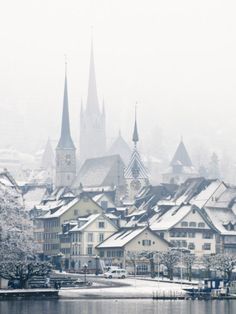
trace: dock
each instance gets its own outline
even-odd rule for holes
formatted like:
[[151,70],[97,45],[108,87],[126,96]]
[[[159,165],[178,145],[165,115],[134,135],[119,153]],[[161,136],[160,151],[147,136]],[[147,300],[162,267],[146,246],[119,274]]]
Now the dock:
[[13,300],[30,299],[58,299],[59,297],[59,290],[53,289],[13,289],[9,290],[0,290],[0,301],[3,300],[10,300],[15,299]]

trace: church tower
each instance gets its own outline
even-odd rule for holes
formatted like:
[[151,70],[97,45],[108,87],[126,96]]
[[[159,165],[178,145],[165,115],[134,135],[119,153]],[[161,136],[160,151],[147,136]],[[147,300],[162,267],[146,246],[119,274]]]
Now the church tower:
[[95,73],[94,57],[93,48],[93,42],[91,42],[91,48],[90,63],[89,74],[88,91],[86,107],[84,109],[81,103],[80,118],[80,163],[83,163],[86,159],[91,158],[104,156],[106,151],[106,140],[105,113],[104,102],[102,112],[100,109],[97,92],[96,78]]
[[56,187],[67,187],[71,185],[76,175],[76,149],[72,140],[70,130],[69,112],[68,103],[67,78],[67,74],[65,70],[65,79],[64,92],[63,107],[62,118],[61,131],[61,135],[58,144],[56,148],[56,181],[55,183]]
[[137,195],[141,188],[149,184],[149,180],[147,171],[142,161],[139,153],[137,149],[137,144],[139,140],[137,122],[136,113],[136,109],[135,111],[135,119],[133,135],[132,140],[134,144],[134,146],[130,161],[126,169],[124,174],[126,182],[126,186],[127,198],[129,201],[133,201],[136,195]]
[[180,184],[184,182],[189,178],[192,178],[199,177],[199,175],[196,170],[192,162],[185,146],[182,137],[181,140],[179,144],[171,162],[168,168],[162,176],[162,179],[163,183]]

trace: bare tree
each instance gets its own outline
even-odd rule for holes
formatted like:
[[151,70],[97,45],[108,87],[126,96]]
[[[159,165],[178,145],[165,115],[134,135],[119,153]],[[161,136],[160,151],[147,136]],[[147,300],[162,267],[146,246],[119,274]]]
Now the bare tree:
[[140,253],[140,256],[143,257],[149,261],[150,267],[150,273],[152,278],[156,277],[155,276],[155,263],[154,261],[155,255],[159,252],[155,251],[151,251],[153,252],[148,251],[144,251]]
[[128,259],[132,264],[134,271],[134,276],[136,276],[137,262],[139,259],[139,253],[135,251],[127,251],[126,257],[128,258]]
[[192,267],[196,260],[196,258],[194,254],[186,253],[185,253],[182,258],[183,262],[186,266],[187,270],[187,277],[189,278],[187,278],[190,282],[192,279]]
[[202,260],[203,265],[206,270],[207,274],[207,277],[210,278],[211,276],[211,269],[214,268],[214,262],[213,264],[214,256],[210,255],[204,255],[201,260]]
[[160,258],[161,264],[162,264],[167,268],[168,274],[168,278],[171,280],[173,280],[173,272],[175,267],[179,261],[180,259],[179,252],[175,250],[169,250],[166,252],[160,253]]

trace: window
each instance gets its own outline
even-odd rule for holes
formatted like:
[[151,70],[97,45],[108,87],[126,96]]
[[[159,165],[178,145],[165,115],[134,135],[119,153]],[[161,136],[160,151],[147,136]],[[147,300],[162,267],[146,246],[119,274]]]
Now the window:
[[88,242],[93,242],[93,233],[88,233]]
[[151,246],[151,240],[142,240],[142,245],[145,246]]
[[209,243],[204,243],[202,247],[203,250],[211,250],[211,244]]
[[74,209],[74,216],[78,216],[78,209]]
[[98,222],[98,226],[100,229],[104,229],[105,227],[105,222],[104,221],[100,221]]
[[202,238],[205,239],[212,239],[213,238],[213,234],[210,232],[206,232],[202,233]]
[[195,244],[191,242],[188,244],[188,249],[193,250],[195,249]]
[[205,223],[203,222],[199,222],[198,225],[199,228],[205,228]]
[[103,233],[99,233],[99,242],[103,242],[104,240],[104,234]]
[[189,225],[189,227],[196,227],[196,222],[190,222]]
[[87,250],[87,254],[89,255],[93,255],[93,246],[92,245],[88,245]]
[[188,227],[188,222],[186,221],[182,221],[181,224],[182,227]]
[[100,257],[104,257],[105,255],[104,256],[104,251],[102,249],[100,252]]
[[195,232],[188,232],[188,237],[191,238],[195,238]]

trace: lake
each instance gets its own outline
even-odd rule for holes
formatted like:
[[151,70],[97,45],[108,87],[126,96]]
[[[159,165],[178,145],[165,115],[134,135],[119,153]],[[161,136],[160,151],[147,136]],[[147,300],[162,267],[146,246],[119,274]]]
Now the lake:
[[171,314],[232,314],[236,313],[236,300],[215,300],[211,301],[187,300],[175,300],[171,301],[167,300],[164,301],[160,300],[156,301],[148,300],[142,300],[137,300],[49,300],[35,301],[31,300],[17,301],[0,301],[0,314],[77,314],[75,313],[84,314],[121,314],[125,313],[134,314],[154,314],[152,313]]

